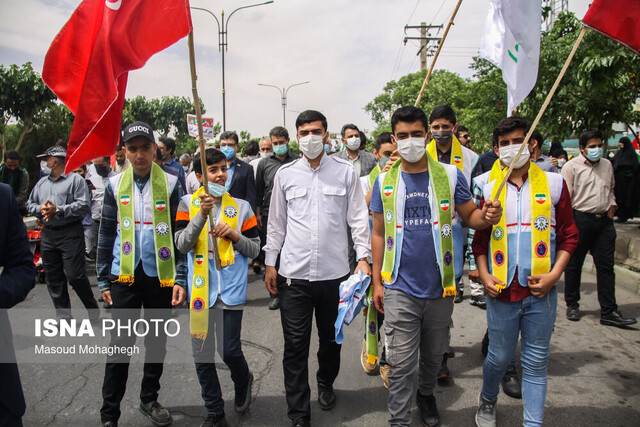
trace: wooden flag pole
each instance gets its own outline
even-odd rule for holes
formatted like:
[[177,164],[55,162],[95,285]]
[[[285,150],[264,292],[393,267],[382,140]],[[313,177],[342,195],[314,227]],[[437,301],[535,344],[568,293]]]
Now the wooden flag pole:
[[462,0],[459,0],[455,8],[447,26],[444,33],[442,38],[439,43],[438,47],[435,54],[418,96],[415,103],[415,107],[418,107],[427,84],[434,67],[451,26],[462,2]]
[[547,108],[574,56],[583,38],[586,31],[586,27],[583,27],[566,61],[548,95],[529,130],[517,154],[511,163],[498,189],[494,198],[494,201],[498,200],[501,193],[513,170],[514,165],[528,143],[540,120]]
[[[196,116],[198,127],[198,142],[199,146],[202,175],[203,186],[205,194],[210,195],[208,185],[207,169],[204,136],[203,132],[202,117],[196,83],[197,79],[195,60],[195,53],[193,35],[193,30],[189,32],[188,38],[189,54],[192,87]],[[216,270],[221,270],[221,263],[217,246],[217,239],[212,236],[213,246],[213,250],[215,261]],[[212,229],[215,225],[215,224],[212,212],[209,210],[209,222]]]

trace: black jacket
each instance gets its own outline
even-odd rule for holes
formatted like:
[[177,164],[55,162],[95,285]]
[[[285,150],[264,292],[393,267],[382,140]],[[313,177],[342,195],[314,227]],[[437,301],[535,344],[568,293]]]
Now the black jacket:
[[256,209],[256,189],[253,168],[250,164],[240,160],[236,157],[233,161],[234,167],[233,175],[231,181],[228,191],[229,194],[233,197],[245,200],[249,203],[254,213]]

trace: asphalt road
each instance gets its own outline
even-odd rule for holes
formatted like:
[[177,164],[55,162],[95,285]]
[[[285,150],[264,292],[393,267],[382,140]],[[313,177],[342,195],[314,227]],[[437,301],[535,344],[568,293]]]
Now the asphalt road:
[[[551,426],[640,426],[640,329],[623,330],[600,325],[593,275],[584,274],[582,309],[584,316],[579,323],[566,321],[561,282],[557,318],[549,366],[549,381],[544,424]],[[244,352],[255,379],[253,390],[254,398],[249,413],[238,417],[233,408],[233,386],[227,368],[222,364],[218,370],[226,403],[226,414],[230,425],[256,426],[287,425],[282,368],[283,343],[279,312],[267,310],[268,296],[261,278],[249,272],[248,300],[244,315],[242,335]],[[101,364],[21,364],[20,370],[28,408],[23,420],[25,426],[83,426],[100,425],[101,388],[105,366]],[[317,426],[384,426],[387,421],[386,403],[388,394],[379,376],[366,376],[360,364],[363,323],[357,320],[345,330],[341,371],[334,385],[337,397],[336,407],[330,411],[319,410],[315,382],[317,340],[315,332],[312,336],[310,371],[312,395],[312,423]],[[482,377],[480,343],[486,327],[485,312],[469,304],[466,299],[455,306],[452,345],[457,357],[448,361],[454,381],[436,389],[437,402],[444,426],[472,426]],[[171,410],[176,426],[199,426],[206,415],[193,362],[187,357],[183,363],[165,364],[159,401]],[[127,392],[122,403],[121,426],[142,426],[153,425],[137,410],[142,365],[131,365]],[[522,402],[500,393],[497,409],[498,426],[522,425]],[[625,315],[640,317],[640,297],[619,286],[617,293],[618,302]],[[52,308],[45,284],[37,284],[21,308]],[[81,303],[72,291],[72,307],[80,309]],[[421,425],[414,403],[413,425]],[[92,277],[96,297],[98,292]]]

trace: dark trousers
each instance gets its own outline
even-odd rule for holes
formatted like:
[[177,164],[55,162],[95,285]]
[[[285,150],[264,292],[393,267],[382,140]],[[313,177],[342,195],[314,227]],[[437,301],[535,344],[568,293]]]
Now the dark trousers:
[[565,301],[568,307],[578,307],[580,298],[581,271],[587,252],[591,252],[597,273],[597,289],[598,299],[601,309],[601,315],[605,316],[617,309],[615,294],[614,255],[615,251],[616,232],[613,221],[606,214],[598,218],[594,215],[574,210],[574,219],[579,231],[579,243],[565,270]]
[[[249,369],[242,350],[241,341],[242,310],[219,310],[209,309],[208,331],[206,340],[192,339],[192,349],[195,362],[196,370],[201,387],[201,393],[208,413],[218,416],[224,415],[224,402],[215,364],[213,360],[216,348],[216,340],[222,340],[222,348],[223,360],[229,369],[235,389],[241,389],[246,386],[249,380]],[[222,337],[216,335],[216,321],[222,320]],[[222,312],[222,316],[218,315]]]
[[339,372],[341,346],[335,342],[335,329],[334,324],[337,318],[339,297],[339,284],[349,276],[338,279],[314,282],[294,279],[284,281],[278,288],[280,303],[281,320],[285,344],[283,362],[284,379],[289,418],[296,419],[304,417],[310,419],[310,389],[308,379],[308,359],[314,309],[319,341],[317,356],[319,368],[316,374],[317,383],[319,388],[332,385]]
[[98,305],[90,287],[90,283],[85,270],[85,251],[84,228],[79,221],[75,224],[61,229],[49,229],[45,227],[41,234],[41,251],[48,290],[59,317],[71,317],[71,308],[67,282],[70,284],[87,309],[97,309]]
[[[132,323],[140,317],[140,308],[150,309],[168,309],[161,314],[157,310],[152,314],[148,314],[145,309],[145,319],[162,317],[169,319],[171,305],[172,293],[172,287],[161,287],[157,277],[150,277],[144,272],[141,261],[135,270],[134,281],[130,286],[119,282],[113,283],[110,290],[113,304],[112,316],[114,321],[124,324],[130,319]],[[120,403],[125,393],[129,366],[129,356],[119,355],[108,356],[105,368],[105,375],[102,388],[103,404],[101,411],[102,423],[111,420],[118,420],[120,413]],[[143,369],[143,376],[140,395],[141,402],[146,404],[157,400],[160,385],[159,381],[163,371],[163,363],[152,363],[145,361]],[[166,335],[162,332],[156,337],[154,333],[150,332],[144,337],[145,353],[145,359],[153,358],[154,361],[163,360],[166,353]],[[133,346],[136,340],[136,334],[124,334],[118,337],[117,328],[112,331],[110,345],[125,346]]]
[[2,403],[0,401],[0,427],[23,427],[22,419]]

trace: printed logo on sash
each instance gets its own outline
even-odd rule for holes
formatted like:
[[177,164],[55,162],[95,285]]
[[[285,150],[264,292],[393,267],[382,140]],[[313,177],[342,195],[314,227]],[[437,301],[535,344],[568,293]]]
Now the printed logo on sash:
[[459,164],[462,162],[462,157],[460,156],[454,156],[454,163]]
[[122,220],[122,226],[124,229],[128,229],[132,226],[132,222],[131,218],[127,217],[124,217]]
[[441,233],[443,238],[450,238],[452,234],[452,229],[450,225],[449,224],[445,224],[442,226]]
[[539,231],[546,231],[549,226],[549,220],[544,216],[539,216],[535,218],[534,223],[534,227]]
[[443,211],[447,212],[450,206],[450,203],[448,199],[444,199],[440,201],[440,207]]
[[498,266],[499,267],[503,265],[504,261],[504,255],[502,251],[496,251],[494,254],[494,261],[497,267]]
[[193,198],[192,204],[194,207],[199,208],[201,205],[201,200],[199,198],[195,198],[194,200]]
[[192,304],[194,311],[199,312],[203,310],[204,306],[204,301],[200,298],[195,298],[192,302]]
[[539,204],[544,204],[547,200],[547,195],[544,193],[539,193],[535,194],[535,201]]
[[156,227],[156,231],[159,235],[163,236],[167,234],[169,231],[169,226],[164,222],[159,222]]
[[122,247],[123,254],[125,255],[125,256],[130,254],[132,251],[133,247],[130,241],[125,241]]
[[195,256],[195,260],[198,265],[201,265],[204,261],[204,256],[201,254],[199,254]]
[[204,279],[201,275],[197,275],[195,278],[193,283],[196,288],[201,288],[204,284]]
[[444,254],[443,256],[443,260],[446,267],[450,266],[453,260],[453,256],[451,252],[452,251],[447,250]]
[[542,241],[541,241],[536,244],[535,248],[536,256],[540,258],[542,258],[546,256],[548,249],[546,243]]
[[120,203],[124,206],[128,205],[130,202],[130,196],[128,195],[122,195],[120,198]]
[[158,255],[161,260],[166,261],[171,258],[171,253],[170,249],[165,246],[162,246],[158,251]]
[[377,333],[377,330],[375,321],[371,320],[373,321],[370,321],[368,326],[370,335],[371,334],[374,335]]
[[387,209],[385,213],[385,218],[386,222],[391,223],[393,220],[393,212],[389,209]]
[[383,190],[383,193],[385,197],[390,197],[393,193],[393,186],[385,186]]
[[394,241],[392,237],[390,236],[388,236],[387,241],[387,250],[390,251],[393,249],[394,245]]
[[155,208],[159,211],[164,211],[166,207],[166,202],[161,200],[155,202]]
[[500,226],[496,226],[493,232],[493,238],[496,240],[500,240],[503,238],[504,234],[504,230]]
[[226,217],[230,218],[234,218],[238,213],[237,209],[233,206],[228,206],[224,209],[224,213]]

